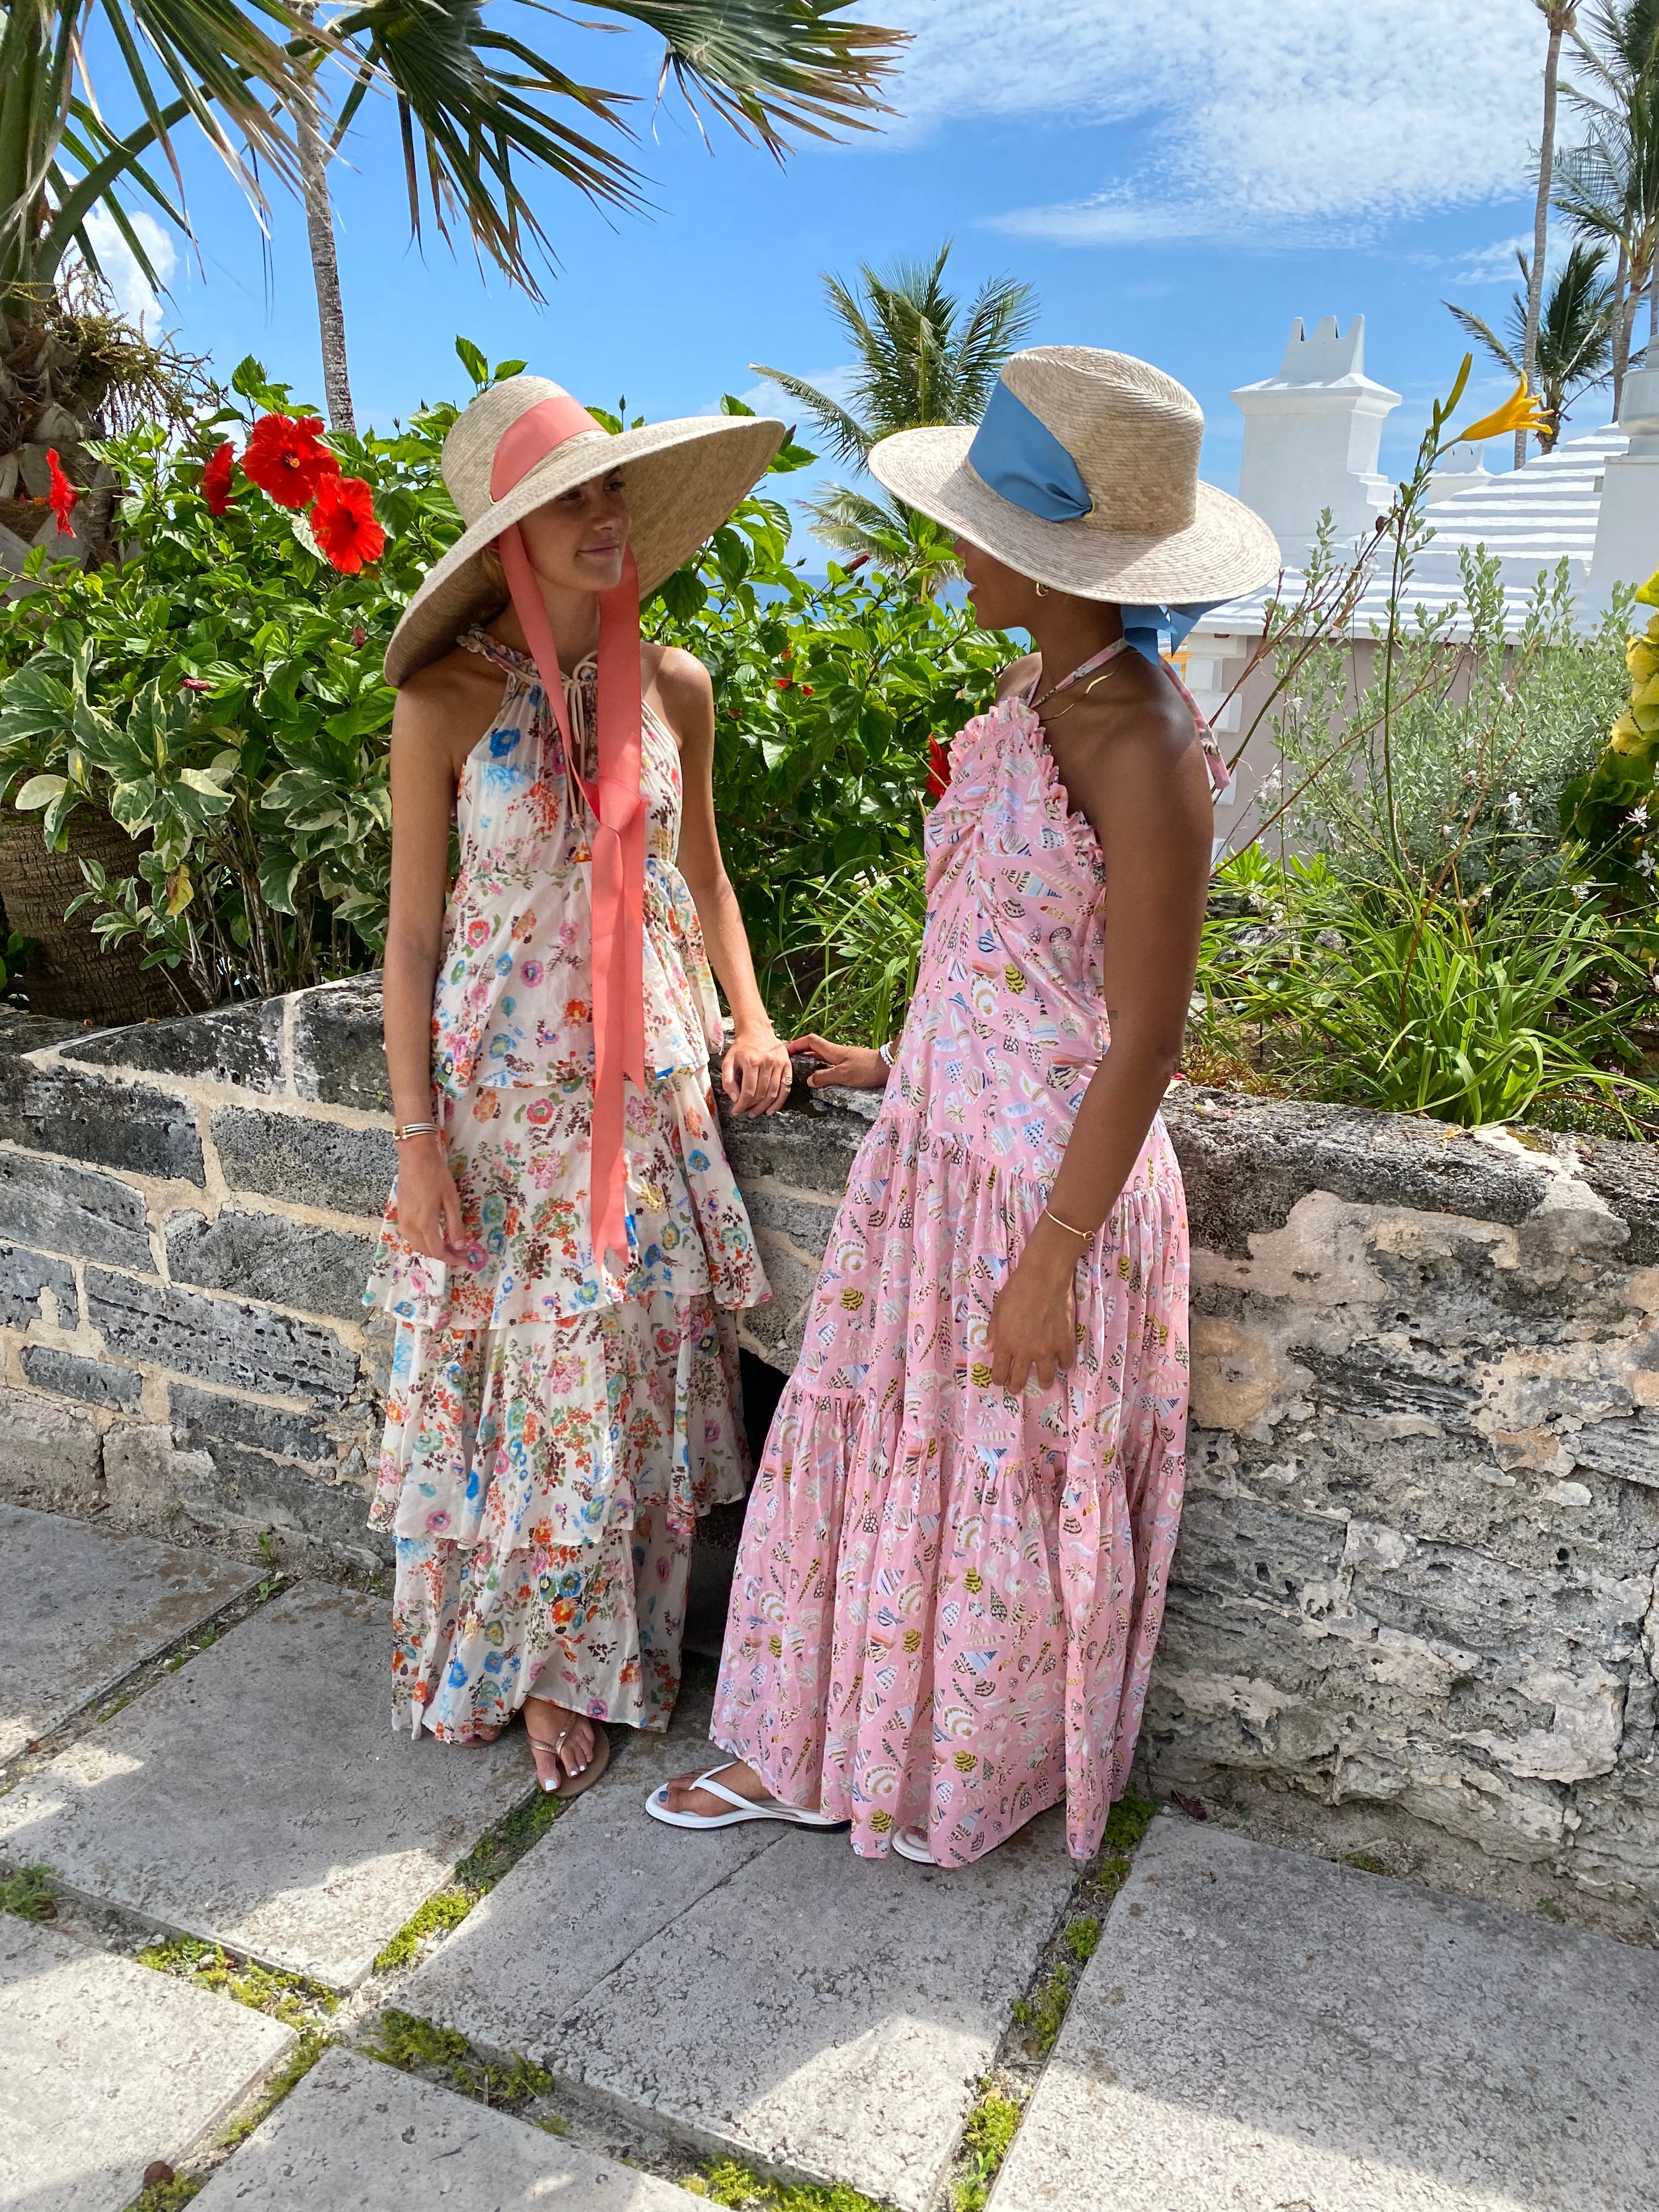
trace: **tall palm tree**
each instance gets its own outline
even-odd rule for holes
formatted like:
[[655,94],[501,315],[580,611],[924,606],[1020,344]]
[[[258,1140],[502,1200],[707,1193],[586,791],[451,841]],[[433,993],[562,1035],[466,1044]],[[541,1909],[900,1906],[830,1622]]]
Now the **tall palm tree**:
[[[1614,300],[1613,285],[1604,276],[1605,250],[1578,240],[1549,287],[1534,335],[1535,380],[1547,419],[1538,433],[1540,452],[1548,453],[1558,443],[1566,409],[1577,393],[1607,382],[1610,374]],[[1532,267],[1525,253],[1516,253],[1523,289],[1511,295],[1507,342],[1475,313],[1450,301],[1443,302],[1462,327],[1510,376],[1521,376],[1532,295]]]
[[[188,121],[203,131],[255,207],[263,209],[262,173],[307,194],[320,290],[337,300],[325,162],[371,93],[385,93],[396,103],[411,233],[429,223],[447,240],[464,229],[479,253],[536,299],[550,241],[528,197],[528,172],[548,169],[599,204],[627,210],[644,204],[623,96],[580,82],[517,35],[486,23],[485,0],[368,0],[318,15],[313,0],[0,0],[0,364],[15,393],[0,383],[0,460],[27,438],[34,420],[69,390],[47,334],[67,258],[99,266],[87,218],[102,207],[150,283],[160,281],[129,212],[133,200],[148,203],[188,232],[174,134]],[[601,12],[653,31],[665,41],[660,81],[781,159],[798,133],[823,137],[873,124],[902,35],[844,16],[851,0],[606,0]],[[141,121],[123,135],[111,125],[87,73],[84,41],[97,17]],[[325,67],[342,70],[346,94],[325,141]],[[349,412],[341,334],[334,392]]]
[[1637,314],[1644,295],[1650,308],[1650,358],[1659,327],[1659,0],[1602,0],[1575,36],[1583,82],[1564,88],[1586,126],[1583,142],[1556,157],[1553,204],[1583,237],[1600,239],[1615,250],[1612,373],[1615,417],[1631,360]]
[[[878,440],[899,429],[975,421],[984,411],[1003,363],[1032,327],[1039,308],[1030,286],[1006,277],[987,280],[966,310],[944,282],[951,242],[947,239],[930,262],[901,262],[884,274],[862,264],[856,289],[832,273],[823,276],[825,295],[857,358],[847,404],[787,371],[750,363],[802,407],[839,460],[862,465]],[[895,538],[915,538],[909,511],[854,488],[836,484],[805,507],[818,538],[838,551],[870,557],[890,557]]]
[[[1543,107],[1533,243],[1521,370],[1530,386],[1535,372],[1542,288],[1547,244],[1547,226],[1554,167],[1554,142],[1558,105],[1559,56],[1564,37],[1575,27],[1578,0],[1534,0],[1545,20],[1547,33]],[[1526,431],[1516,432],[1514,466],[1522,467],[1526,457]]]

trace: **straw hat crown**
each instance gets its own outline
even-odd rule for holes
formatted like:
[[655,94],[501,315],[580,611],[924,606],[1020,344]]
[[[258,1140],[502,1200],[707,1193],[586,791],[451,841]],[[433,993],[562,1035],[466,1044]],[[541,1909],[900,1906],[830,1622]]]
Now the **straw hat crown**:
[[1059,346],[1031,349],[1010,357],[1001,380],[1056,435],[1075,461],[1102,525],[1125,532],[1158,534],[1183,531],[1194,522],[1204,418],[1196,399],[1181,384],[1152,365],[1127,355],[1085,348]]
[[[491,505],[490,478],[495,449],[502,434],[520,416],[547,399],[572,398],[556,381],[524,373],[483,390],[458,418],[444,441],[441,465],[446,485],[464,521],[469,526],[481,520]],[[607,467],[611,438],[600,425],[592,431],[577,433],[556,449],[562,461],[568,465],[590,448]]]
[[1198,477],[1204,418],[1194,395],[1157,367],[1121,352],[1075,346],[1039,346],[1009,356],[983,426],[946,426],[899,432],[878,442],[868,457],[871,473],[898,497],[1034,580],[1077,595],[1136,606],[1214,605],[1267,584],[1280,566],[1277,542],[1265,521],[1238,501]]

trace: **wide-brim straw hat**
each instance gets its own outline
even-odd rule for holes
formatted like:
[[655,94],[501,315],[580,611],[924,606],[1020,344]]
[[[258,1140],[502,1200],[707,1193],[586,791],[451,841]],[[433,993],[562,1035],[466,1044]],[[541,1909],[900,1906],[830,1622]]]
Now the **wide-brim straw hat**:
[[481,393],[456,421],[444,443],[441,465],[445,483],[467,527],[428,573],[395,629],[384,660],[386,681],[394,687],[451,649],[461,631],[501,611],[503,593],[478,558],[502,532],[556,496],[620,469],[631,519],[629,538],[645,596],[682,565],[727,517],[764,473],[787,435],[782,421],[763,416],[696,416],[645,425],[612,435],[599,426],[568,435],[498,500],[490,495],[491,470],[501,437],[520,416],[545,400],[570,401],[563,388],[548,379],[526,374],[507,379]]
[[1269,526],[1243,502],[1197,477],[1204,417],[1196,400],[1179,383],[1150,364],[1121,353],[1079,346],[1034,347],[1009,356],[982,425],[905,430],[878,441],[867,459],[870,471],[888,490],[1030,579],[1080,597],[1135,605],[1218,603],[1261,586],[1279,573],[1281,554]]

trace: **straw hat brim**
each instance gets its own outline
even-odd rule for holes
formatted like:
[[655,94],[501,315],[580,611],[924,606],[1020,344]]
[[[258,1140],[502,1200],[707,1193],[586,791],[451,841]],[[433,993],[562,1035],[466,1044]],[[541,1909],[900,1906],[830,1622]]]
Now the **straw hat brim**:
[[1222,601],[1256,589],[1275,578],[1282,563],[1278,542],[1267,523],[1240,501],[1200,481],[1196,486],[1195,519],[1181,531],[1152,535],[1113,531],[1091,515],[1060,522],[1033,515],[990,489],[967,462],[975,433],[972,427],[948,426],[896,432],[878,442],[868,456],[869,471],[890,492],[1035,581],[1081,597],[1127,605],[1177,605],[1203,600]]
[[781,420],[757,416],[704,416],[648,424],[599,441],[589,434],[555,450],[472,525],[428,572],[394,631],[384,660],[386,680],[394,688],[451,649],[461,631],[500,611],[501,598],[477,557],[503,531],[552,499],[597,477],[621,469],[631,518],[629,540],[638,566],[641,594],[646,596],[684,563],[727,517],[764,473],[787,435]]

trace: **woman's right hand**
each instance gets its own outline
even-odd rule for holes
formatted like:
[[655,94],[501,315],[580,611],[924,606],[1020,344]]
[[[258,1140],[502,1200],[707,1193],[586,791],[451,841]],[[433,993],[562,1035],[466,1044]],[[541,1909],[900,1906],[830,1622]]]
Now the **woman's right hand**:
[[787,1048],[792,1055],[808,1053],[825,1064],[807,1079],[809,1087],[879,1088],[884,1086],[890,1069],[876,1049],[834,1043],[813,1034],[790,1040]]
[[434,1260],[450,1263],[459,1258],[465,1243],[460,1200],[441,1134],[428,1134],[406,1139],[398,1146],[398,1224],[403,1236],[416,1250]]

